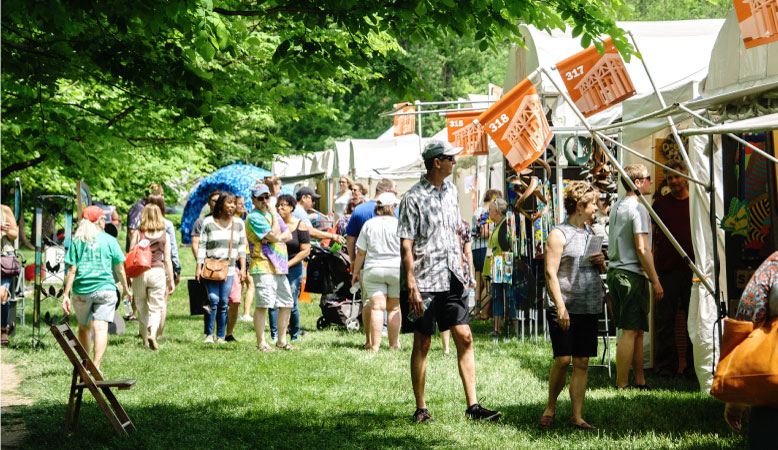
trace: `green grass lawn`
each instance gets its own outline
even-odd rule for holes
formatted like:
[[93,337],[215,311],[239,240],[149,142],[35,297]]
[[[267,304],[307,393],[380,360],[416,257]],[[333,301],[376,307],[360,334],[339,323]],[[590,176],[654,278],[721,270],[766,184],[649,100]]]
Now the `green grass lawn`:
[[[583,418],[601,429],[593,433],[577,431],[568,426],[570,402],[566,389],[560,397],[555,427],[548,431],[538,429],[537,422],[545,404],[547,375],[552,361],[550,344],[512,343],[494,346],[488,338],[489,325],[482,322],[473,323],[479,398],[486,407],[500,409],[505,414],[499,423],[473,423],[464,419],[464,396],[457,370],[456,355],[442,355],[440,341],[435,338],[428,363],[427,382],[427,404],[436,422],[430,425],[414,425],[411,420],[414,404],[409,372],[411,336],[402,336],[403,351],[389,351],[385,344],[377,355],[359,350],[364,337],[335,329],[315,332],[315,322],[320,314],[318,304],[301,304],[302,327],[310,331],[293,352],[258,353],[252,325],[239,322],[235,332],[239,343],[223,345],[203,344],[202,316],[189,317],[186,286],[184,281],[171,299],[164,339],[156,353],[143,348],[137,335],[137,322],[130,323],[124,336],[111,336],[101,370],[107,378],[136,378],[136,388],[116,393],[139,431],[127,437],[117,437],[89,394],[85,393],[78,432],[65,439],[62,435],[72,367],[44,325],[44,350],[30,349],[30,317],[2,354],[3,360],[14,363],[23,381],[19,393],[32,399],[32,406],[18,407],[16,415],[3,415],[2,422],[22,418],[31,434],[23,448],[186,448],[523,448],[542,449],[744,448],[746,439],[729,431],[722,417],[723,404],[697,391],[695,382],[648,378],[655,391],[616,392],[605,368],[591,368]],[[191,273],[192,257],[190,249],[182,249],[184,274]],[[47,304],[42,311],[58,312],[59,305]]]

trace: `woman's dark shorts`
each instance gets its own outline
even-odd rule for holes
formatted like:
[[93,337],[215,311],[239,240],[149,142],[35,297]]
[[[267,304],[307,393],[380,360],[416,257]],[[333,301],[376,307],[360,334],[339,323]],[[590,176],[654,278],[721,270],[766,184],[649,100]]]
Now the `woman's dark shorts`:
[[441,332],[447,330],[452,326],[465,324],[469,325],[470,319],[468,304],[468,292],[454,274],[450,272],[450,290],[443,292],[421,292],[422,299],[427,303],[427,299],[431,301],[423,316],[415,321],[409,321],[408,316],[410,311],[408,290],[400,291],[400,302],[402,318],[402,333],[411,333],[417,331],[422,334],[430,336],[435,334],[436,325]]
[[485,260],[486,250],[485,246],[484,248],[476,249],[472,250],[474,266],[476,272],[482,272]]
[[600,315],[596,314],[569,314],[570,318],[570,327],[565,332],[558,323],[557,309],[546,311],[546,315],[549,326],[549,332],[552,344],[554,358],[563,356],[582,357],[591,357],[597,355],[598,322]]

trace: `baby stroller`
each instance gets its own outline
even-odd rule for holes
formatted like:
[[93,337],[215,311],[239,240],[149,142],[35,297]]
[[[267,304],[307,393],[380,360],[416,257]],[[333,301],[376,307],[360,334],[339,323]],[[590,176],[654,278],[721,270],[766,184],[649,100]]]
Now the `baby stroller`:
[[322,315],[317,321],[317,329],[322,330],[333,324],[345,326],[348,331],[357,331],[360,327],[362,308],[361,296],[359,290],[351,293],[351,275],[348,269],[350,264],[347,256],[341,252],[333,253],[327,248],[313,245],[307,269],[306,292],[322,294],[320,304]]

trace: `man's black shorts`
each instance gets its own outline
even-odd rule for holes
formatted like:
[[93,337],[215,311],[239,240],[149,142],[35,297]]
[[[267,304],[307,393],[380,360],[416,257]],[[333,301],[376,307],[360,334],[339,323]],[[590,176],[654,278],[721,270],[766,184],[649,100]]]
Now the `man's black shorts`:
[[549,328],[549,334],[551,339],[554,357],[568,356],[577,357],[588,357],[597,356],[598,322],[600,315],[596,314],[569,314],[570,318],[570,326],[567,331],[562,330],[558,323],[557,310],[546,310],[546,315]]
[[416,331],[429,336],[435,334],[436,325],[441,332],[447,330],[452,326],[465,324],[469,325],[470,319],[468,304],[468,294],[463,285],[451,271],[450,276],[450,290],[445,292],[421,292],[422,300],[431,299],[431,303],[421,318],[412,322],[407,318],[410,311],[408,290],[400,291],[400,301],[402,320],[402,333],[411,333]]

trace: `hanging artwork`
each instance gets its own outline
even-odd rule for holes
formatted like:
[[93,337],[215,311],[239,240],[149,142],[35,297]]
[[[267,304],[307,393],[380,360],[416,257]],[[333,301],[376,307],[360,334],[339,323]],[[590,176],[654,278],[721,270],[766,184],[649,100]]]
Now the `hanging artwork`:
[[740,201],[736,198],[732,198],[729,207],[727,214],[720,220],[720,228],[735,235],[739,235],[744,237],[748,237],[749,222],[748,204],[744,201]]
[[738,20],[742,38],[746,49],[748,49],[769,43],[778,40],[778,0],[733,0],[734,7]]
[[530,79],[525,79],[478,117],[478,122],[483,125],[485,132],[489,135],[505,156],[511,166],[517,171],[525,168],[541,156],[550,142],[553,135],[544,114],[539,96]]
[[634,95],[636,92],[623,60],[611,39],[607,38],[603,43],[604,47],[604,53],[600,54],[594,45],[556,64],[557,69],[563,80],[571,99],[582,113],[587,117],[606,109]]

